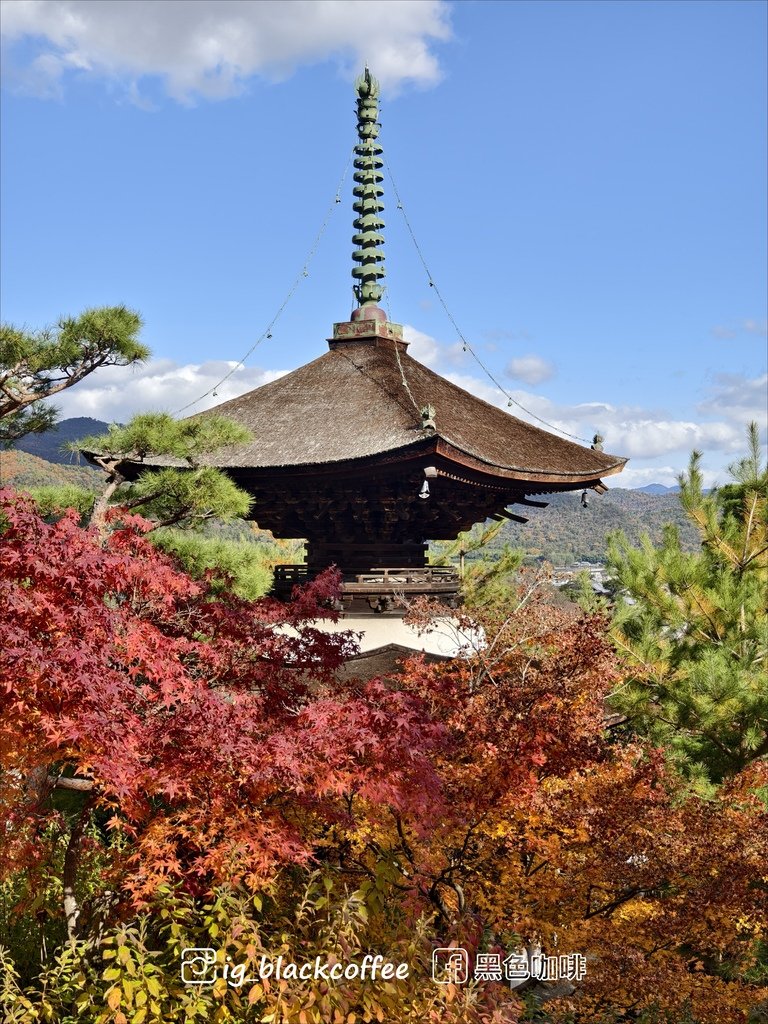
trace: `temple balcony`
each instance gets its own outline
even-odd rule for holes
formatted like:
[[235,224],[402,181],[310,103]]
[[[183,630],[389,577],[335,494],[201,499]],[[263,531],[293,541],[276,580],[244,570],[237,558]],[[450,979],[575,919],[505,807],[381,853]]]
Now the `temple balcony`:
[[[460,576],[457,568],[442,566],[425,566],[427,567],[379,568],[357,573],[343,573],[341,605],[335,610],[358,614],[373,614],[391,613],[402,616],[409,601],[421,596],[430,597],[451,608],[457,608],[460,603]],[[302,564],[275,566],[272,595],[282,600],[289,600],[294,586],[305,584],[316,577],[321,570]]]

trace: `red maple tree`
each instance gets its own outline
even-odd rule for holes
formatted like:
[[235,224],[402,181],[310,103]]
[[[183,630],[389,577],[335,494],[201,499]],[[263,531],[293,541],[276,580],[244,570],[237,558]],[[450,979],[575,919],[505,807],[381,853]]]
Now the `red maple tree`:
[[259,885],[279,863],[308,861],[315,821],[338,818],[337,795],[352,790],[371,801],[412,808],[430,791],[433,774],[427,754],[441,732],[427,721],[418,698],[374,683],[341,687],[333,673],[355,648],[353,636],[318,630],[314,620],[332,617],[327,607],[339,584],[333,571],[317,579],[287,605],[268,599],[250,603],[227,594],[213,598],[205,583],[194,583],[142,537],[143,520],[120,514],[120,525],[102,545],[93,531],[80,529],[72,512],[51,525],[41,521],[29,499],[0,491],[3,554],[0,563],[0,627],[4,640],[0,658],[0,772],[0,812],[8,823],[0,863],[4,872],[41,860],[50,823],[65,827],[47,799],[55,786],[85,794],[72,830],[64,866],[69,933],[77,928],[73,889],[81,832],[92,811],[132,839],[119,871],[138,904],[164,882],[182,880],[188,888],[204,890],[221,880]]

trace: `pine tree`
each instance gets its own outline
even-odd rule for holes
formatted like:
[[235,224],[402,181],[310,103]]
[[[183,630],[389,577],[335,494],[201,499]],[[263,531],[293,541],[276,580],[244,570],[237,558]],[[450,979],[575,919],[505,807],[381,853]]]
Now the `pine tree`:
[[[89,522],[103,534],[107,531],[110,507],[114,503],[124,510],[137,512],[151,522],[150,531],[179,524],[189,525],[213,518],[224,520],[245,516],[251,507],[250,496],[234,484],[222,471],[204,464],[205,457],[224,447],[249,440],[250,432],[222,416],[208,416],[203,419],[174,420],[168,413],[146,413],[134,416],[126,426],[112,424],[106,434],[82,439],[74,443],[75,449],[85,452],[107,475],[105,490],[94,504]],[[141,461],[151,456],[163,458],[171,464],[160,468],[149,468],[134,481],[129,481],[124,474],[126,460]]]
[[45,404],[44,400],[74,385],[101,366],[122,366],[146,359],[150,351],[136,340],[143,323],[139,314],[122,306],[86,310],[80,316],[61,318],[55,328],[31,333],[7,324],[0,325],[0,445],[9,443],[31,433],[43,432],[54,426],[57,418],[57,408]]
[[[131,513],[144,519],[142,528],[154,545],[172,555],[193,578],[209,578],[211,585],[229,589],[245,599],[255,599],[270,590],[273,566],[281,555],[267,543],[240,541],[201,529],[210,522],[219,527],[248,515],[252,499],[219,469],[205,465],[205,457],[228,445],[248,441],[249,431],[220,416],[178,421],[165,413],[146,413],[135,416],[124,426],[113,424],[106,434],[84,438],[67,446],[74,452],[87,452],[91,460],[107,474],[101,494],[73,485],[34,488],[32,494],[39,513],[49,520],[56,520],[68,509],[76,509],[83,526],[95,526],[103,539]],[[173,464],[158,468],[149,467],[135,480],[129,481],[124,474],[126,459],[141,461],[151,456]]]
[[687,472],[679,477],[681,506],[701,537],[701,548],[693,554],[682,550],[677,528],[668,526],[661,547],[654,547],[646,536],[640,548],[633,548],[622,533],[614,534],[609,541],[609,561],[624,595],[618,601],[612,628],[613,639],[629,665],[629,675],[611,699],[637,731],[666,746],[695,784],[706,789],[768,754],[768,685],[766,681],[768,540],[766,512],[766,472],[761,466],[756,426],[749,427],[749,454],[729,469],[737,482],[707,494],[702,490],[701,453],[693,452]]

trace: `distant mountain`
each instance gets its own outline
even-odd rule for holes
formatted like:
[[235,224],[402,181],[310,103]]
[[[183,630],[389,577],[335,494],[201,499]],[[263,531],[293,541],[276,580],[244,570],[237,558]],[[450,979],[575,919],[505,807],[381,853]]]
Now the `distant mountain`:
[[[13,446],[16,450],[36,456],[49,462],[70,465],[78,465],[78,456],[70,452],[62,450],[62,446],[68,442],[75,441],[90,435],[104,433],[110,424],[90,417],[76,417],[62,420],[52,429],[43,433],[28,435],[16,442]],[[79,464],[84,465],[81,458]]]
[[549,503],[546,509],[513,506],[513,511],[530,519],[526,524],[508,523],[501,531],[496,542],[526,551],[531,559],[546,560],[556,565],[569,564],[578,561],[600,562],[604,560],[606,546],[605,539],[608,532],[622,529],[633,543],[638,543],[642,534],[647,533],[655,545],[661,542],[665,525],[676,524],[684,549],[694,551],[700,547],[700,537],[681,509],[676,493],[649,493],[645,491],[615,488],[600,496],[589,491],[587,508],[582,507],[579,493],[543,495],[537,497]]
[[679,493],[679,486],[667,486],[657,483],[653,483],[639,488],[634,488],[635,491],[651,494],[662,494]]

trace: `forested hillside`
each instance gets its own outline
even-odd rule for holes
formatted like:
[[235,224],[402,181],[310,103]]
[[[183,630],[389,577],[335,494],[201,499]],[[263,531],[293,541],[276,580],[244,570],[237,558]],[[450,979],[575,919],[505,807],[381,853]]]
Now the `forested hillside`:
[[694,551],[700,544],[692,524],[685,518],[676,493],[656,494],[616,488],[601,496],[589,492],[587,509],[582,507],[579,494],[544,495],[540,498],[549,502],[547,509],[515,508],[516,513],[524,514],[529,520],[528,524],[508,523],[495,541],[496,545],[508,544],[523,550],[531,557],[544,559],[555,564],[565,564],[581,560],[600,562],[604,560],[606,532],[622,529],[633,542],[637,542],[643,533],[649,534],[655,544],[660,542],[664,526],[669,523],[678,524],[684,549]]
[[[67,485],[79,486],[96,492],[103,486],[104,476],[102,472],[89,467],[83,461],[79,464],[57,464],[21,450],[0,450],[0,486],[11,486],[18,490],[26,490],[39,487]],[[75,459],[75,456],[69,455],[67,459]]]

